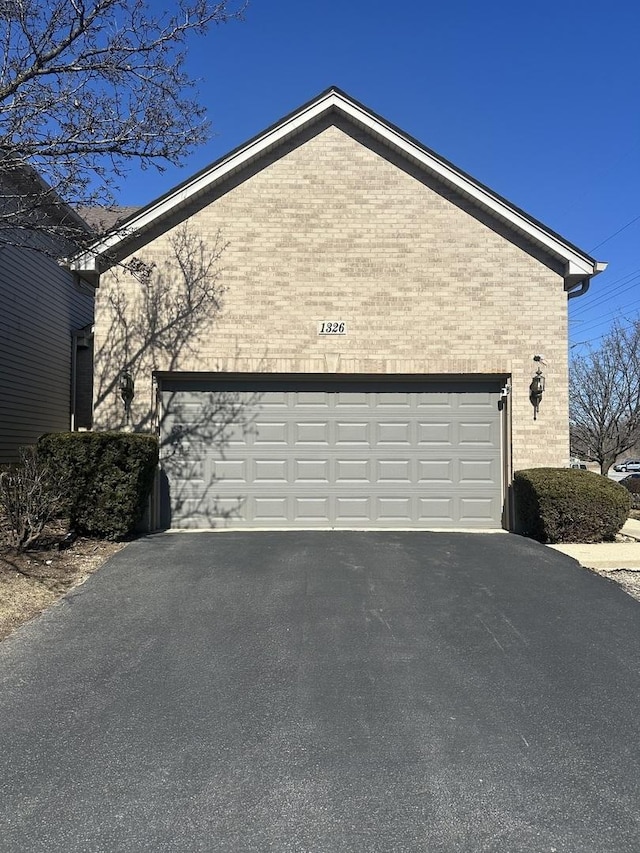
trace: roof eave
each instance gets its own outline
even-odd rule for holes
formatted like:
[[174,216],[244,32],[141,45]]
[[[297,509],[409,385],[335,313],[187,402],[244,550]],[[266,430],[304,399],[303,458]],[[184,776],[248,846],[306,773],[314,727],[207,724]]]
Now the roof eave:
[[565,289],[571,289],[579,281],[597,274],[605,267],[557,234],[446,160],[339,90],[334,86],[246,143],[235,149],[193,177],[151,203],[126,220],[116,229],[97,241],[80,255],[70,261],[71,269],[92,272],[106,265],[102,260],[104,256],[122,251],[129,239],[174,213],[209,190],[219,182],[331,111],[336,110],[367,130],[374,136],[473,200],[480,207],[541,248],[564,267]]

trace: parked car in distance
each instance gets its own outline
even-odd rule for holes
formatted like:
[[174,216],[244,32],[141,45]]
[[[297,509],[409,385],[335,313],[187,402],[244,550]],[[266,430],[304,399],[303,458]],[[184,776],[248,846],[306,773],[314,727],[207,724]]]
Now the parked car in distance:
[[587,470],[587,464],[578,459],[571,459],[569,466],[572,469],[578,469]]
[[628,487],[630,482],[640,480],[640,472],[638,472],[629,474],[625,477],[618,481],[619,484]]
[[622,462],[617,464],[613,466],[614,470],[619,472],[638,471],[640,472],[640,460],[632,459],[627,459]]

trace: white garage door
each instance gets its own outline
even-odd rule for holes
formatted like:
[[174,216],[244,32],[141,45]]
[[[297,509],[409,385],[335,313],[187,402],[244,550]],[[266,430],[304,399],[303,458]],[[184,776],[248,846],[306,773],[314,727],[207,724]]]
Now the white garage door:
[[189,380],[176,376],[162,380],[161,436],[163,479],[163,525],[179,528],[242,527],[415,527],[498,527],[502,524],[499,386],[495,383],[452,383],[347,380],[333,381],[286,380],[234,381]]

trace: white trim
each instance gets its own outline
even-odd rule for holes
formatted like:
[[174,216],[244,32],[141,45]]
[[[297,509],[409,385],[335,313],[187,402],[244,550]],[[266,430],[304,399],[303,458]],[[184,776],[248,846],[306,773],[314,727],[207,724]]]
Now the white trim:
[[156,533],[175,535],[215,533],[213,534],[241,533],[245,534],[258,533],[290,532],[294,533],[307,532],[358,532],[425,533],[430,532],[488,534],[506,534],[510,532],[505,529],[489,527],[463,528],[452,527],[448,528],[430,527],[419,528],[415,527],[378,527],[374,526],[356,527],[255,527],[229,527],[195,528],[171,528],[155,531]]
[[88,272],[99,272],[99,258],[128,237],[152,224],[156,220],[169,214],[266,151],[299,132],[331,109],[336,109],[403,154],[471,198],[486,210],[546,249],[552,255],[565,262],[565,277],[590,277],[600,272],[606,265],[593,261],[470,178],[374,116],[335,90],[330,90],[319,98],[191,180],[129,220],[125,229],[117,229],[69,262],[71,269]]

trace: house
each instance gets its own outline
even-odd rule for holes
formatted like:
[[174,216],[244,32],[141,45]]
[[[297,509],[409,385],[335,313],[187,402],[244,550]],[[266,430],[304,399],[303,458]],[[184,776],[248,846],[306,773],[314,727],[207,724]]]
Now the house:
[[[0,465],[17,461],[20,447],[34,444],[42,433],[91,426],[92,330],[95,288],[77,274],[61,267],[56,259],[78,249],[67,237],[69,231],[92,233],[85,222],[70,208],[58,201],[32,212],[39,221],[20,227],[26,215],[16,209],[17,227],[4,227],[0,233],[0,411]],[[4,176],[1,197],[5,208],[19,199],[29,201],[43,183],[32,170],[26,167],[9,178]]]
[[[162,449],[159,523],[179,528],[227,526],[246,527],[509,528],[509,491],[513,470],[536,466],[565,466],[568,456],[567,300],[587,290],[591,278],[605,266],[338,89],[332,88],[127,219],[123,225],[74,260],[73,269],[100,285],[97,297],[94,415],[97,428],[122,428],[130,418],[132,429],[158,430]],[[131,407],[122,403],[122,377],[135,383]]]

